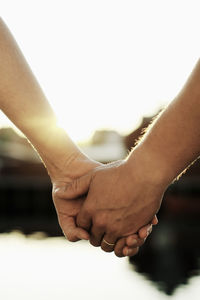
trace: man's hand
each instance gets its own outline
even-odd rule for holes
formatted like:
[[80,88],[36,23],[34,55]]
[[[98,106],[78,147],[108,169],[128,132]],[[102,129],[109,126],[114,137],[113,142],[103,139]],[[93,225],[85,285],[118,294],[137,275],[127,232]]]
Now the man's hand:
[[[82,206],[77,218],[77,225],[90,232],[90,241],[93,246],[101,246],[104,251],[109,252],[113,251],[114,244],[119,245],[119,238],[135,234],[139,229],[147,224],[151,223],[160,206],[163,190],[145,179],[145,174],[141,175],[141,170],[136,170],[132,174],[126,161],[120,161],[96,168],[85,176],[75,180],[68,187],[66,197],[77,197],[88,192],[87,197]],[[128,250],[127,247],[123,251],[123,255]],[[131,243],[129,239],[124,239]]]
[[114,251],[116,256],[120,257],[129,256],[133,256],[137,254],[139,250],[139,249],[144,243],[146,239],[152,231],[153,225],[157,225],[158,223],[157,217],[155,216],[152,221],[151,224],[149,224],[143,227],[139,230],[137,234],[133,234],[127,237],[124,237],[119,239],[114,247]]
[[[62,229],[64,234],[68,240],[74,242],[83,239],[90,240],[92,245],[92,237],[90,236],[89,229],[84,229],[76,225],[76,219],[78,215],[85,200],[86,194],[89,189],[89,184],[85,189],[84,193],[77,195],[79,196],[75,198],[73,194],[71,198],[68,197],[69,189],[71,192],[71,185],[73,181],[82,176],[95,172],[95,169],[100,167],[107,167],[97,162],[91,160],[79,153],[67,166],[68,171],[67,173],[71,175],[62,175],[54,176],[52,181],[53,185],[53,190],[52,194],[58,217],[59,223]],[[150,233],[152,228],[151,224],[149,224],[144,227],[136,234],[131,235],[127,238],[123,238],[119,239],[115,246],[110,249],[109,248],[109,252],[114,250],[116,255],[119,257],[128,256],[133,256],[138,252],[139,248],[144,242],[146,238]],[[157,220],[155,217],[152,224],[157,224]]]

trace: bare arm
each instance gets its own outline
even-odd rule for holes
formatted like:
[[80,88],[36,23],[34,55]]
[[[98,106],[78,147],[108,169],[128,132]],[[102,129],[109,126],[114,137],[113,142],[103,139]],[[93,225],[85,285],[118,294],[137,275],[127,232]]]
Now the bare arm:
[[129,166],[137,156],[138,160],[141,158],[143,163],[147,167],[147,171],[155,181],[162,182],[166,186],[172,181],[200,155],[200,60],[199,60],[184,87],[178,95],[153,123],[149,128],[146,133],[131,154],[128,159]]
[[100,164],[93,161],[86,157],[70,139],[64,130],[58,127],[56,117],[42,90],[14,39],[12,35],[2,19],[0,19],[0,108],[8,117],[27,137],[39,154],[45,165],[50,176],[53,186],[53,198],[60,224],[66,237],[75,241],[83,238],[88,239],[88,233],[77,227],[75,223],[75,218],[83,202],[83,199],[70,201],[66,201],[62,198],[60,198],[57,191],[65,188],[65,186],[75,178],[85,174]]
[[0,107],[2,110],[10,119],[28,138],[37,150],[48,169],[49,173],[53,176],[54,172],[59,169],[60,172],[65,170],[64,166],[80,153],[80,151],[63,130],[57,126],[57,121],[54,113],[45,96],[27,63],[9,30],[1,19],[0,22]]
[[198,62],[190,77],[181,92],[167,108],[162,113],[150,127],[142,139],[132,151],[127,159],[116,164],[110,164],[104,169],[100,168],[89,175],[83,177],[73,184],[69,190],[69,195],[75,195],[86,190],[88,185],[90,186],[88,195],[78,216],[78,225],[86,229],[92,225],[91,234],[92,241],[96,245],[101,245],[103,250],[109,251],[109,246],[104,242],[115,243],[120,236],[127,236],[135,232],[150,221],[160,208],[163,194],[170,183],[189,165],[199,156],[200,152],[200,62]]
[[[69,240],[74,241],[81,239],[89,239],[89,234],[84,230],[76,226],[76,217],[84,201],[84,196],[82,195],[77,199],[65,199],[65,192],[66,188],[73,179],[86,174],[101,164],[91,160],[81,152],[77,146],[73,143],[64,130],[58,127],[56,117],[42,90],[32,72],[19,48],[6,25],[0,18],[0,108],[8,117],[27,137],[38,152],[44,163],[51,178],[53,186],[53,199],[57,212],[59,221],[64,233]],[[123,240],[118,248],[119,255],[122,255],[122,250],[126,241]],[[146,235],[146,227],[142,231],[144,238]],[[131,253],[135,253],[135,244]],[[137,240],[137,235],[132,236]],[[66,110],[66,117],[69,112]]]

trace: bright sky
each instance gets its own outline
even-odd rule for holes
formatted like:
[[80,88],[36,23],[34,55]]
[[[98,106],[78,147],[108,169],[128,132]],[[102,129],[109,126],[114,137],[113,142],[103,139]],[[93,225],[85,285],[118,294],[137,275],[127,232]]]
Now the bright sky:
[[[200,34],[199,1],[190,0],[186,1],[182,0],[139,0],[41,0],[0,0],[1,16],[10,28],[49,100],[56,112],[63,126],[75,141],[87,139],[96,128],[108,128],[118,130],[122,133],[128,133],[137,125],[143,115],[151,115],[161,106],[166,104],[174,98],[182,86],[199,57],[200,49]],[[5,124],[6,120],[2,118],[1,124]]]

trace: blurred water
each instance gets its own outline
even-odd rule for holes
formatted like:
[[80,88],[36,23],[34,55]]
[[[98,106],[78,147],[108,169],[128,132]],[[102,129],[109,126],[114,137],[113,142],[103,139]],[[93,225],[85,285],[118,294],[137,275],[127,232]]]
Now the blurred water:
[[140,299],[157,300],[169,299],[184,300],[192,296],[193,300],[199,299],[200,291],[200,277],[191,278],[189,285],[178,288],[173,296],[169,297],[158,291],[153,284],[134,271],[127,258],[120,259],[111,254],[105,253],[98,248],[91,247],[87,242],[69,243],[63,238],[47,238],[37,235],[27,238],[20,233],[0,234],[0,299],[7,300],[13,299],[18,300],[32,299],[43,300],[68,299],[72,300],[85,299],[90,300],[94,299],[98,300],[103,299]]

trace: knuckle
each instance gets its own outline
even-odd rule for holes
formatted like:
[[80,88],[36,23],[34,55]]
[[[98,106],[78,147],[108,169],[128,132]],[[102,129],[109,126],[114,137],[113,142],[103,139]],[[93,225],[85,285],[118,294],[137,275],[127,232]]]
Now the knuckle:
[[54,198],[58,198],[63,197],[64,192],[63,187],[53,187],[52,192],[52,197]]
[[67,234],[69,235],[66,235],[67,240],[71,242],[76,242],[78,240],[76,236],[71,234]]
[[105,227],[105,223],[104,218],[98,215],[96,217],[95,215],[94,222],[95,226],[99,228],[104,229]]
[[118,229],[116,225],[114,224],[112,224],[108,229],[110,235],[112,235],[114,237],[118,235]]
[[92,237],[90,240],[90,244],[95,247],[99,247],[100,245],[100,243],[94,239]]

